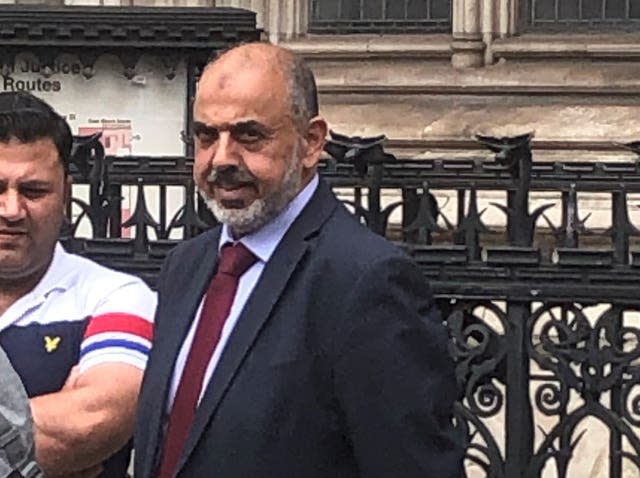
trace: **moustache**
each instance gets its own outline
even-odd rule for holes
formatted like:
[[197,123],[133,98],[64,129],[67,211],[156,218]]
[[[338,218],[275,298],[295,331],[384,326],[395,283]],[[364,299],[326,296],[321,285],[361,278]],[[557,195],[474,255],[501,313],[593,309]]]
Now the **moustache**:
[[252,174],[249,171],[233,167],[233,168],[226,167],[224,168],[213,168],[207,177],[207,182],[215,186],[225,187],[230,188],[243,186],[254,185],[258,182],[256,177]]

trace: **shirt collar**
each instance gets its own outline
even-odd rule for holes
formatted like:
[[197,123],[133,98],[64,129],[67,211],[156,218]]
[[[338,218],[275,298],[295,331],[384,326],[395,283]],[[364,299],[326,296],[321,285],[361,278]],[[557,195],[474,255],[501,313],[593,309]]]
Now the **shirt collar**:
[[68,267],[65,268],[64,264],[67,258],[70,254],[66,252],[60,243],[56,243],[52,260],[47,270],[42,278],[29,295],[34,298],[45,297],[54,290],[66,291],[72,284],[72,276]]
[[[307,186],[301,190],[295,198],[274,218],[257,231],[242,237],[239,241],[245,246],[261,261],[265,263],[269,260],[279,243],[295,220],[310,200],[318,186],[320,177],[316,174]],[[234,242],[228,227],[225,223],[222,227],[218,248],[219,251],[225,244]]]

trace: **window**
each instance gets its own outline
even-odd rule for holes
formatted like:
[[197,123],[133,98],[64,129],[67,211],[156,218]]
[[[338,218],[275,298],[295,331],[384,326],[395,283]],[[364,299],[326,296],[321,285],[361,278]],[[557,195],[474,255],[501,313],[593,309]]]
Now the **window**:
[[310,6],[311,18],[309,31],[313,33],[408,33],[431,32],[449,32],[451,28],[451,7],[452,0],[310,0]]
[[640,29],[640,0],[528,0],[525,4],[525,17],[528,21],[528,26],[538,28],[561,28],[566,31],[576,27],[597,28]]

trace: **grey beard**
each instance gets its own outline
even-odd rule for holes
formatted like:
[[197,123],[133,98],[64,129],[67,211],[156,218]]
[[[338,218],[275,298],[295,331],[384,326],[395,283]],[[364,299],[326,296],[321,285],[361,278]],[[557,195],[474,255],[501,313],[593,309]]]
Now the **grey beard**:
[[257,199],[245,208],[239,209],[226,208],[212,198],[208,197],[202,190],[199,191],[206,204],[218,221],[228,226],[236,239],[256,231],[280,214],[299,192],[301,181],[300,173],[301,165],[297,157],[294,157],[284,175],[281,187],[269,193],[265,197]]

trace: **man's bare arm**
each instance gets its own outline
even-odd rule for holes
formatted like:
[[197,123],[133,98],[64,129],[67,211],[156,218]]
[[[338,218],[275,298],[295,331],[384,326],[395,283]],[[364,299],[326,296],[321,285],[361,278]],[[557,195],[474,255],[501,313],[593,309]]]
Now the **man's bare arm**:
[[99,364],[72,379],[60,391],[31,399],[31,405],[35,426],[36,459],[48,477],[66,475],[89,468],[99,464],[122,447],[132,436],[137,400],[143,373],[139,368],[123,363]]

